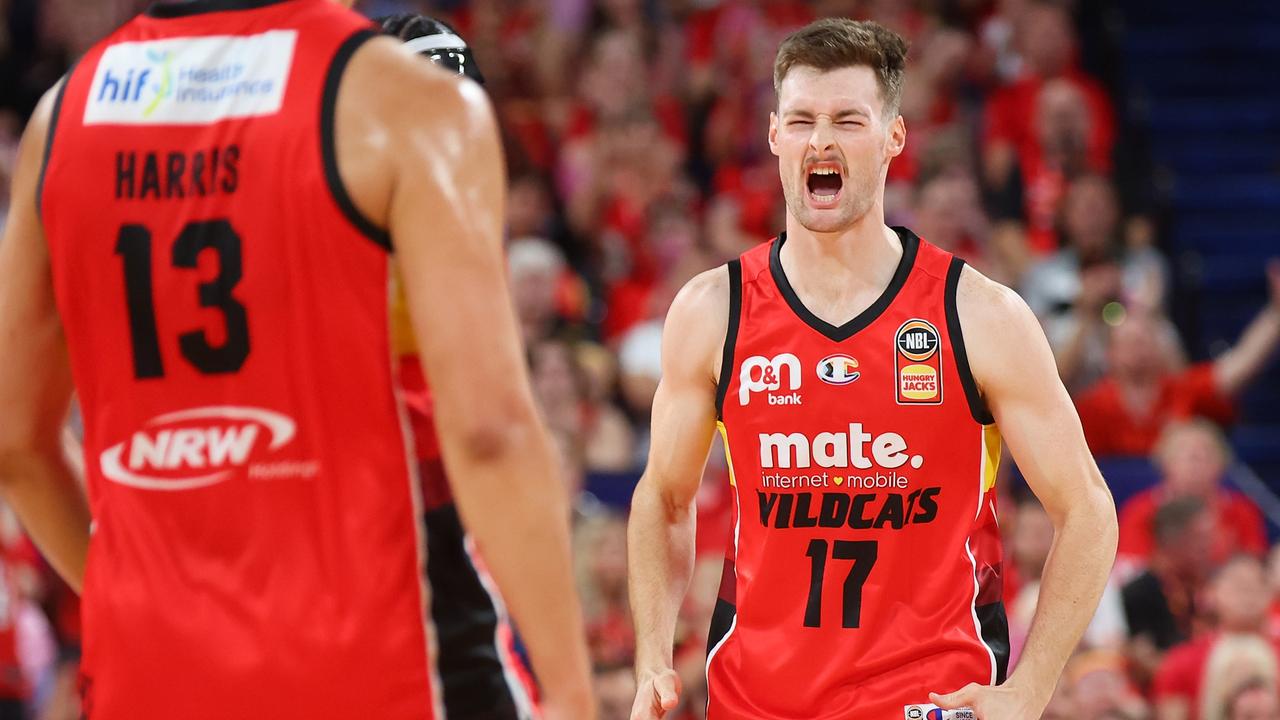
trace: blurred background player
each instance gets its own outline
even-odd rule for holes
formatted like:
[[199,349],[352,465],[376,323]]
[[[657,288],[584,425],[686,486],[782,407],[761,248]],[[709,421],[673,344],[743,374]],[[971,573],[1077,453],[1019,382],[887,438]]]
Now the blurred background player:
[[[356,14],[324,0],[198,0],[153,5],[95,46],[40,104],[21,144],[0,263],[0,350],[0,475],[7,499],[55,567],[83,593],[84,651],[81,683],[85,716],[97,718],[427,718],[435,715],[416,483],[392,362],[387,302],[389,251],[396,250],[424,365],[438,390],[433,399],[444,461],[465,483],[456,488],[460,509],[524,625],[531,656],[545,689],[547,718],[592,717],[579,605],[571,588],[564,495],[548,435],[536,416],[502,268],[503,158],[487,100],[475,85],[410,58]],[[58,447],[73,382],[83,414],[88,507]],[[440,304],[425,288],[447,294]]]
[[[833,18],[813,22],[782,40],[773,66],[777,105],[767,129],[787,205],[786,233],[689,282],[670,307],[663,338],[662,377],[654,402],[650,461],[634,495],[630,527],[631,597],[636,619],[638,688],[631,720],[663,719],[676,711],[681,690],[671,654],[678,610],[693,571],[695,501],[712,434],[720,432],[738,504],[707,653],[707,719],[796,720],[815,717],[920,718],[942,709],[971,708],[981,720],[1023,720],[1040,716],[1096,607],[1115,556],[1117,529],[1113,500],[1093,459],[1039,323],[1021,298],[905,228],[885,225],[885,182],[892,161],[903,153],[908,132],[900,110],[908,47],[900,35],[877,23]],[[1009,631],[1001,594],[1001,551],[996,519],[996,474],[1005,443],[1050,519],[1053,536],[1026,645],[1015,670],[1009,671]]]
[[[533,692],[526,667],[514,647],[514,638],[500,593],[476,553],[475,543],[462,526],[449,486],[435,428],[430,394],[414,340],[404,290],[398,286],[393,297],[393,327],[400,367],[400,384],[412,425],[422,488],[427,546],[427,578],[432,589],[431,612],[436,631],[437,663],[446,715],[453,720],[525,720],[534,717]],[[483,84],[483,77],[465,41],[447,24],[424,15],[400,14],[379,20],[384,32],[405,41],[405,46],[439,66]]]

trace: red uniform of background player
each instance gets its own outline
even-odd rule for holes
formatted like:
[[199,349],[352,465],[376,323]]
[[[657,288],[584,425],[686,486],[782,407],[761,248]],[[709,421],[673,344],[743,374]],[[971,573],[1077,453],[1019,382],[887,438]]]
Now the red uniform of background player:
[[[721,430],[737,501],[734,535],[710,638],[707,670],[708,720],[921,720],[938,717],[1020,720],[1039,716],[1096,604],[1115,555],[1115,511],[1034,315],[1017,297],[906,230],[884,227],[883,192],[889,162],[903,150],[907,128],[897,110],[907,54],[903,40],[875,23],[823,19],[784,40],[774,67],[779,109],[771,116],[769,141],[778,163],[788,210],[785,235],[689,282],[674,302],[663,335],[663,377],[654,400],[650,462],[633,498],[629,545],[639,687],[631,719],[665,718],[679,703],[679,686],[670,660],[675,611],[689,578],[693,540],[692,507],[713,427]],[[1055,541],[1026,651],[1006,683],[1007,641],[1001,601],[993,483],[1003,435],[1055,525]]]
[[[479,91],[403,52],[354,13],[322,0],[197,0],[154,6],[89,51],[38,115],[22,151],[11,220],[0,253],[0,309],[0,412],[0,476],[19,515],[70,582],[81,585],[86,523],[52,437],[68,400],[67,355],[84,416],[86,472],[94,529],[83,585],[85,708],[92,718],[427,718],[435,706],[413,450],[397,393],[387,306],[390,250],[394,241],[427,371],[437,383],[435,402],[445,463],[468,481],[454,490],[477,541],[487,543],[518,618],[528,620],[530,652],[548,690],[549,717],[591,716],[580,619],[569,578],[565,495],[554,475],[550,445],[533,409],[503,278],[500,248],[503,179],[493,119]],[[447,311],[437,306],[427,287],[451,299]]]

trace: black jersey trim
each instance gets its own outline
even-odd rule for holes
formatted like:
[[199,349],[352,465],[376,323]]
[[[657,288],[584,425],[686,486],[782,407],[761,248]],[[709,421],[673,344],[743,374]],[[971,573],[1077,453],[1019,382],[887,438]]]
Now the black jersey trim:
[[289,0],[187,0],[180,2],[153,2],[143,13],[150,17],[165,19],[183,17],[213,12],[247,10],[256,9],[288,1]]
[[[436,659],[446,716],[492,720],[520,720],[519,704],[507,677],[507,669],[498,644],[499,628],[505,624],[466,547],[466,534],[454,505],[450,503],[424,513],[426,545],[426,579],[432,590],[430,604],[431,619],[436,631]],[[512,658],[522,672],[527,670],[518,658]]]
[[994,657],[996,665],[996,685],[1003,684],[1007,678],[1011,650],[1009,636],[1009,627],[1005,608],[1002,602],[998,602],[976,606],[975,613],[979,621],[982,640]]
[[726,264],[729,275],[729,311],[727,327],[722,353],[721,367],[717,381],[716,406],[718,420],[723,418],[723,406],[733,369],[734,355],[740,320],[742,297],[742,276],[740,259],[735,259]]
[[974,420],[983,425],[993,424],[994,419],[980,393],[969,363],[958,312],[956,297],[959,280],[965,263],[960,257],[953,257],[948,268],[945,287],[945,315],[955,361],[971,414]]
[[357,230],[388,252],[393,251],[389,233],[372,222],[356,207],[341,178],[337,162],[335,123],[336,100],[344,71],[357,49],[367,41],[381,35],[372,29],[359,29],[340,45],[334,56],[324,82],[320,112],[321,151],[325,177],[331,194],[345,217]]
[[919,239],[912,231],[901,227],[893,227],[901,242],[903,250],[898,266],[887,287],[872,305],[849,321],[840,326],[832,325],[813,314],[798,297],[784,272],[780,258],[780,251],[786,239],[785,232],[780,234],[774,242],[770,252],[769,267],[774,280],[786,302],[800,319],[813,329],[835,342],[842,342],[868,326],[889,307],[909,277],[918,253]]
[[55,135],[66,90],[76,69],[76,64],[73,64],[64,77],[55,97],[47,129],[40,169],[38,176],[35,196],[36,206],[36,218],[42,218],[43,212],[43,202],[46,173],[51,155]]

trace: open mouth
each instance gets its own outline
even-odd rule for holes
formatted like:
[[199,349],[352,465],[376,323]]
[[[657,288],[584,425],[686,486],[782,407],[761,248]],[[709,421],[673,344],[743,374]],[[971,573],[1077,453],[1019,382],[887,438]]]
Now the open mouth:
[[806,183],[809,197],[812,203],[820,207],[833,206],[840,195],[843,187],[843,177],[837,164],[821,163],[810,167],[806,176]]

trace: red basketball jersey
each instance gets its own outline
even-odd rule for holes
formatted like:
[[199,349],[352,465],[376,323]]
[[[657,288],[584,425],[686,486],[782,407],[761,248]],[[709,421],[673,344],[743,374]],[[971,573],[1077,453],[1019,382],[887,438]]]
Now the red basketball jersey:
[[416,491],[404,413],[397,400],[388,315],[387,237],[358,212],[341,185],[334,159],[333,109],[343,69],[359,45],[374,35],[365,19],[326,0],[197,0],[153,7],[92,48],[70,74],[59,101],[40,195],[57,296],[84,418],[87,477],[94,527],[83,597],[85,705],[92,720],[430,718],[433,706]]
[[785,235],[730,262],[731,309],[717,402],[737,502],[731,546],[712,627],[708,659],[709,720],[917,720],[929,716],[928,691],[951,692],[968,683],[1002,682],[1008,660],[1007,628],[1000,597],[1000,552],[993,487],[1001,442],[969,373],[955,307],[955,290],[963,262],[899,228],[904,255],[887,290],[870,308],[843,326],[833,326],[810,314],[793,291],[778,259]]

